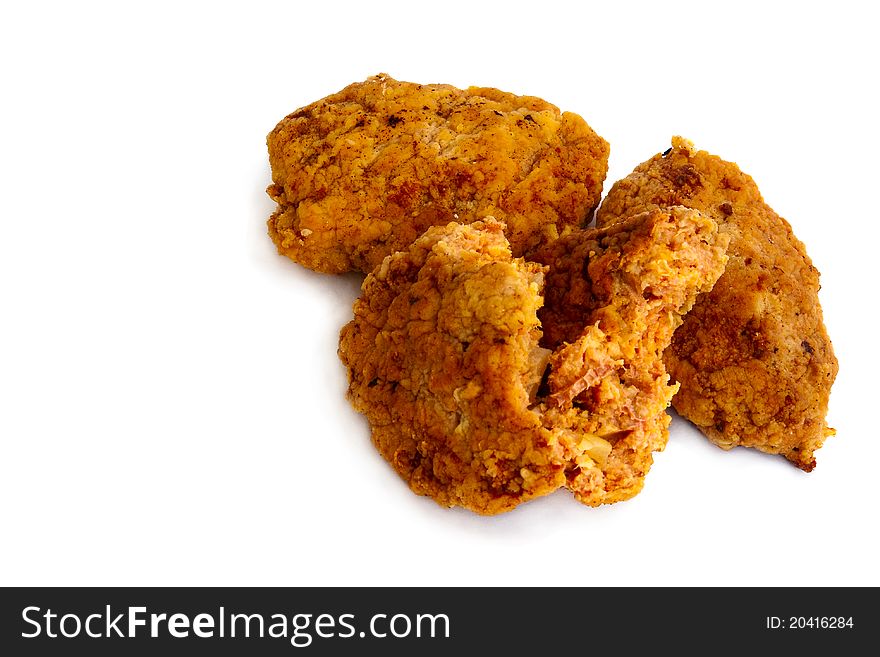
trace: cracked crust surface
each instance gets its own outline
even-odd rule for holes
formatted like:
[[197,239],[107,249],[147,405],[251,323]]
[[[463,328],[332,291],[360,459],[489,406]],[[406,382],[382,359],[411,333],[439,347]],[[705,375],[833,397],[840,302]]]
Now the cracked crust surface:
[[268,221],[269,232],[280,253],[309,268],[322,272],[371,271],[385,256],[407,247],[428,227],[455,221],[466,223],[491,215],[506,222],[507,236],[517,257],[587,221],[598,204],[607,168],[609,146],[580,116],[560,110],[537,97],[515,95],[490,88],[459,89],[443,84],[423,85],[397,81],[382,73],[300,109],[284,118],[267,137],[272,180],[267,192],[279,205]]
[[[558,252],[544,251],[547,266],[513,257],[501,223],[490,218],[470,225],[456,224],[430,228],[406,250],[387,257],[365,280],[350,323],[341,331],[339,355],[349,372],[349,398],[355,408],[369,418],[373,443],[414,491],[447,506],[459,505],[484,514],[504,512],[527,500],[566,486],[584,503],[594,506],[626,499],[640,491],[654,451],[664,447],[669,418],[664,411],[676,387],[670,386],[660,355],[670,336],[682,300],[715,280],[683,275],[677,261],[658,266],[650,238],[679,240],[678,234],[701,232],[707,239],[684,239],[686,249],[704,250],[720,271],[723,256],[714,242],[715,224],[705,219],[668,230],[638,227],[663,223],[670,216],[657,213],[631,219],[632,231],[613,229],[618,241],[598,246],[594,255],[596,284],[614,289],[607,305],[592,309],[576,339],[552,352],[539,344],[542,335],[539,317],[545,276],[552,276]],[[615,335],[631,322],[642,322],[630,330]]]
[[700,298],[677,332],[664,358],[671,375],[682,385],[672,404],[680,414],[696,424],[711,441],[726,449],[741,445],[784,456],[806,472],[815,466],[814,453],[833,432],[826,424],[828,397],[839,367],[823,322],[818,296],[819,274],[788,223],[765,203],[753,179],[734,165],[704,151],[696,151],[688,141],[676,136],[672,148],[638,166],[631,174],[614,185],[597,213],[597,224],[604,227],[646,209],[675,205],[697,209],[712,217],[730,238],[728,267],[711,292]]
[[664,412],[678,385],[670,382],[661,358],[674,333],[700,293],[710,290],[725,268],[727,238],[718,233],[716,222],[696,211],[677,207],[666,210],[645,212],[608,228],[581,230],[564,237],[535,254],[536,260],[549,266],[545,287],[545,302],[538,314],[544,330],[541,345],[554,351],[559,366],[550,375],[563,377],[563,367],[578,372],[582,369],[580,358],[572,358],[572,352],[586,351],[594,364],[586,370],[593,379],[572,383],[571,375],[558,382],[557,388],[573,394],[573,404],[606,423],[618,426],[620,431],[604,468],[606,501],[616,501],[637,494],[653,461],[652,453],[666,447],[670,417]]

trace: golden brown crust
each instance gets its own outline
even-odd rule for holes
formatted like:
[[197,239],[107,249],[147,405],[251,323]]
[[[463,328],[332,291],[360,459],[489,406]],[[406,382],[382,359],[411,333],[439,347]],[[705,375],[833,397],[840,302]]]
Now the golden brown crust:
[[681,205],[700,210],[713,218],[730,237],[728,266],[711,293],[699,299],[665,353],[666,366],[682,387],[672,402],[678,412],[696,424],[713,442],[726,449],[742,445],[785,456],[803,470],[810,471],[815,465],[814,453],[833,432],[825,423],[829,393],[839,367],[823,322],[818,296],[819,274],[787,222],[766,205],[753,179],[734,165],[704,151],[695,151],[688,141],[674,137],[672,148],[638,166],[633,173],[614,185],[597,213],[597,225],[608,226],[631,214],[658,207]]
[[[638,492],[652,460],[651,453],[665,445],[668,417],[664,411],[675,388],[670,385],[659,355],[672,333],[669,302],[652,294],[645,298],[642,277],[656,254],[643,241],[620,239],[605,263],[595,270],[619,293],[605,306],[595,309],[579,337],[552,354],[539,345],[543,279],[549,268],[512,257],[501,223],[489,219],[472,224],[430,228],[406,250],[387,257],[366,279],[354,309],[355,318],[341,332],[339,354],[349,371],[349,399],[370,421],[374,444],[414,491],[447,506],[460,505],[484,514],[504,512],[527,500],[566,485],[585,504],[596,505],[627,499]],[[708,283],[679,275],[674,266],[654,283],[672,297],[693,294],[679,289]],[[687,248],[702,249],[721,267],[722,255],[706,242],[689,240]],[[619,319],[634,323],[620,338],[607,331],[620,329]],[[632,225],[658,222],[658,214],[632,219]],[[705,221],[698,229],[716,236],[713,222]],[[640,333],[642,321],[661,328]],[[694,222],[679,228],[692,233],[699,227]]]
[[[545,303],[538,313],[545,331],[541,345],[554,351],[554,370],[550,378],[564,374],[556,368],[556,362],[579,362],[570,352],[583,349],[586,338],[597,333],[590,350],[605,341],[605,349],[617,358],[617,366],[607,369],[602,383],[577,394],[574,404],[590,412],[591,419],[605,425],[617,424],[622,430],[605,466],[606,492],[605,502],[628,498],[638,492],[652,463],[652,453],[665,448],[669,418],[664,411],[677,387],[670,385],[660,357],[699,293],[709,290],[724,270],[727,238],[719,234],[715,222],[696,211],[677,207],[643,213],[608,228],[581,230],[564,237],[535,254],[535,260],[549,266],[545,287]],[[569,392],[578,388],[567,379],[556,386]]]
[[354,307],[355,319],[341,331],[339,354],[350,373],[349,399],[370,421],[374,444],[417,494],[429,495],[444,506],[461,505],[486,514],[509,510],[519,502],[554,490],[564,484],[564,468],[549,431],[542,427],[539,415],[530,409],[529,388],[540,329],[535,312],[540,303],[543,267],[512,259],[500,222],[465,226],[432,227],[407,250],[390,256],[367,277]]
[[515,255],[522,255],[589,219],[599,201],[607,167],[609,147],[576,113],[561,113],[555,106],[535,97],[514,95],[490,88],[458,89],[448,85],[423,85],[396,81],[382,73],[298,110],[281,121],[267,138],[273,183],[266,191],[280,205],[268,221],[269,233],[281,253],[318,272],[339,273],[352,270],[371,271],[387,255],[410,245],[427,227],[455,221],[465,223],[491,215],[506,222],[507,234]]

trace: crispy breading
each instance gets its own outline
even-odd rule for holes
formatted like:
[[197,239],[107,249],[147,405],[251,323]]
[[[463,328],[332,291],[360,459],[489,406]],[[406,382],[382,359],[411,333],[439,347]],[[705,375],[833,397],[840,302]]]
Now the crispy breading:
[[596,247],[596,274],[615,292],[608,305],[594,310],[576,340],[553,353],[539,345],[542,333],[538,318],[545,275],[552,275],[556,260],[548,250],[548,267],[512,256],[502,223],[490,218],[470,225],[454,224],[430,228],[407,249],[387,257],[365,280],[351,321],[341,332],[339,354],[349,372],[349,400],[369,420],[375,446],[416,493],[427,495],[446,506],[460,505],[482,514],[502,513],[525,501],[567,485],[584,504],[596,505],[627,499],[639,491],[652,460],[651,452],[664,446],[668,417],[664,411],[674,391],[659,357],[671,334],[680,300],[715,281],[682,274],[679,258],[661,262],[671,251],[651,242],[648,236],[682,245],[681,250],[697,250],[716,262],[718,275],[724,263],[714,224],[695,213],[679,225],[668,214],[656,213],[635,218],[624,227],[606,231],[618,237]]
[[[710,290],[725,268],[727,237],[719,234],[715,222],[696,211],[676,207],[640,214],[608,228],[581,230],[564,237],[535,254],[535,260],[549,266],[545,287],[545,301],[538,314],[544,331],[541,346],[554,350],[554,364],[550,379],[551,399],[564,394],[601,426],[618,426],[614,447],[602,470],[605,483],[604,497],[587,487],[580,490],[576,481],[568,483],[583,501],[609,502],[629,498],[638,492],[653,461],[652,453],[665,448],[670,417],[664,412],[678,384],[671,384],[661,358],[684,314],[691,309],[698,294]],[[577,379],[584,352],[589,356],[588,379]]]
[[273,184],[266,190],[279,206],[268,222],[269,232],[280,253],[313,270],[336,274],[350,270],[371,271],[384,257],[411,244],[427,227],[455,221],[466,223],[491,215],[506,222],[507,236],[517,257],[589,220],[599,201],[607,167],[609,145],[577,114],[560,112],[558,108],[536,97],[515,95],[490,88],[459,89],[445,84],[423,85],[397,81],[382,73],[300,109],[283,119],[267,137]]
[[598,226],[611,225],[632,213],[677,204],[697,209],[712,217],[730,238],[728,267],[710,294],[699,299],[665,353],[665,365],[682,386],[672,403],[679,413],[696,424],[713,442],[728,450],[737,444],[784,456],[806,472],[815,468],[814,453],[833,432],[826,423],[829,393],[839,368],[823,320],[818,296],[819,274],[789,224],[765,203],[754,180],[736,166],[704,151],[696,151],[688,141],[675,136],[670,149],[638,166],[630,175],[615,184],[596,215]]

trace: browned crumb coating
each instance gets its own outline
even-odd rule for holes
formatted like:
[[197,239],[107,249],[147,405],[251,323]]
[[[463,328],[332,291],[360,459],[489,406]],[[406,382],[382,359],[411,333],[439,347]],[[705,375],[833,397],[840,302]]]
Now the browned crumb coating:
[[664,358],[672,377],[682,385],[673,401],[676,411],[696,424],[713,442],[726,449],[741,445],[784,456],[806,472],[815,466],[814,453],[833,432],[826,423],[829,392],[839,367],[823,322],[818,296],[819,274],[789,224],[765,203],[753,179],[734,165],[704,151],[697,151],[685,140],[675,137],[671,149],[648,160],[614,185],[597,214],[598,226],[610,226],[632,214],[676,204],[700,210],[719,223],[721,232],[730,237],[728,266],[710,294],[701,297],[678,330]]
[[[536,260],[550,266],[545,283],[545,303],[538,313],[545,333],[541,345],[554,351],[550,388],[556,388],[550,399],[564,395],[602,426],[618,426],[618,433],[610,440],[614,446],[604,467],[605,497],[596,498],[593,489],[578,490],[577,476],[569,484],[583,501],[616,501],[637,494],[653,461],[652,453],[665,448],[670,417],[664,412],[678,385],[671,385],[661,357],[677,328],[699,294],[710,290],[725,268],[727,237],[718,234],[716,222],[696,211],[675,207],[662,211],[645,212],[606,229],[588,229],[566,236],[536,254]],[[592,365],[584,371],[584,354]]]
[[609,145],[578,115],[564,112],[537,97],[515,95],[490,88],[458,89],[449,85],[399,82],[382,73],[300,109],[284,118],[267,137],[273,184],[266,190],[279,206],[269,220],[269,232],[280,253],[313,270],[336,274],[354,269],[369,273],[388,254],[408,247],[427,227],[455,221],[465,223],[491,215],[503,221],[515,256],[522,255],[587,221],[598,204],[607,168]]
[[[527,500],[567,485],[585,504],[596,505],[627,499],[638,492],[651,461],[651,452],[664,446],[668,419],[664,411],[673,392],[659,357],[679,313],[696,292],[715,281],[708,265],[703,276],[681,270],[685,260],[714,260],[716,278],[724,261],[713,223],[692,212],[688,217],[653,212],[631,220],[628,229],[614,228],[606,242],[596,241],[596,275],[616,293],[583,324],[580,336],[553,353],[539,345],[542,336],[539,318],[545,276],[553,276],[554,261],[570,262],[569,254],[545,251],[548,266],[513,257],[501,223],[490,218],[470,225],[454,224],[430,228],[407,249],[387,257],[366,279],[354,308],[354,319],[341,332],[339,354],[349,371],[349,398],[356,409],[368,416],[375,445],[413,490],[448,506],[459,505],[487,515],[506,511]],[[640,340],[636,324],[617,335],[619,321],[644,323],[646,339]],[[595,231],[587,231],[571,244],[590,241]],[[669,254],[678,249],[695,253],[678,259]],[[651,238],[668,240],[667,250],[653,244]],[[667,256],[668,268],[656,262]]]

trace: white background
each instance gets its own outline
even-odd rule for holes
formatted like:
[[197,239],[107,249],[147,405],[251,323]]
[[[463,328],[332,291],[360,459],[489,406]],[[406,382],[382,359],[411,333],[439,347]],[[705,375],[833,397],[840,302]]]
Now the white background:
[[[879,585],[877,396],[878,132],[876,19],[868,3],[586,3],[449,1],[441,3],[318,2],[314,3],[5,3],[0,14],[0,442],[0,585]],[[725,454],[676,418],[667,450],[657,456],[643,493],[626,503],[591,510],[561,491],[499,517],[481,517],[413,495],[370,445],[366,423],[345,401],[346,378],[336,355],[336,338],[359,288],[357,276],[318,276],[277,255],[264,227],[273,205],[263,191],[270,180],[264,137],[285,114],[379,71],[407,81],[484,85],[539,96],[581,115],[612,144],[608,186],[681,134],[753,174],[769,204],[790,221],[822,274],[821,302],[841,367],[828,418],[839,431],[818,454],[818,468],[805,475],[780,458],[740,449]]]

